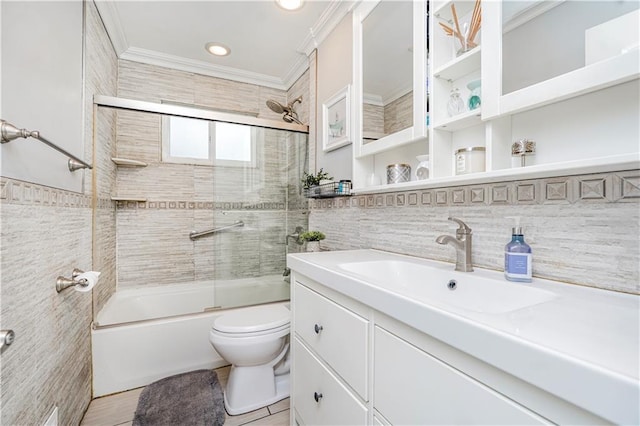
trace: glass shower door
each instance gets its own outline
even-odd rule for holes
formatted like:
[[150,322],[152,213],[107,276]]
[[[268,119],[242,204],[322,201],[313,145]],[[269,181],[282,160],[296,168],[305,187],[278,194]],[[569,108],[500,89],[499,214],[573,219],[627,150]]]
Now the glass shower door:
[[[216,132],[216,138],[227,138],[215,141],[216,153],[222,153],[213,166],[212,181],[214,199],[213,222],[215,228],[228,226],[242,222],[242,226],[227,229],[217,234],[213,240],[212,261],[216,308],[229,308],[288,300],[290,296],[289,278],[286,270],[287,234],[297,226],[307,227],[306,202],[302,196],[301,175],[308,163],[307,148],[307,135],[288,131],[239,125],[229,125],[231,134]],[[224,145],[233,140],[234,147],[227,150]]]

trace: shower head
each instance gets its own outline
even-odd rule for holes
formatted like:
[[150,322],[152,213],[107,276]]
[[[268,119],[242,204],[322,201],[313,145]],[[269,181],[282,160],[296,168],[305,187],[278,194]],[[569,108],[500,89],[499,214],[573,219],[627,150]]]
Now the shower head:
[[265,102],[269,109],[270,109],[276,113],[281,114],[284,121],[288,123],[292,123],[303,124],[298,118],[296,113],[293,107],[296,103],[302,103],[302,96],[300,96],[294,100],[286,106],[284,106],[278,102],[270,99]]
[[286,107],[285,107],[278,102],[270,99],[266,101],[266,106],[267,104],[268,108],[275,112],[279,114],[285,112]]
[[297,118],[297,114],[293,111],[292,111],[288,113],[285,112],[282,117],[285,122],[289,123],[304,124]]

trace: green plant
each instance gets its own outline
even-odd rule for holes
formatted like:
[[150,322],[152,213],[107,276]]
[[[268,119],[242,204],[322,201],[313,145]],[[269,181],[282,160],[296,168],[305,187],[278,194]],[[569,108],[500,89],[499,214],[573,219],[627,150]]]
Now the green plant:
[[334,178],[327,173],[323,171],[322,167],[315,175],[304,172],[302,180],[303,186],[306,190],[314,186],[318,186],[322,180],[331,180]]
[[307,231],[300,234],[299,239],[306,242],[313,241],[320,241],[325,239],[326,238],[325,234],[319,231]]

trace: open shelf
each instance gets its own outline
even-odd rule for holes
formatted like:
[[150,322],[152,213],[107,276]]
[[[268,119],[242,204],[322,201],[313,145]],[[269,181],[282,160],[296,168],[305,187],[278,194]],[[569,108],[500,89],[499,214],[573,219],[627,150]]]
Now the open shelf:
[[456,13],[459,18],[466,15],[473,11],[474,5],[475,3],[472,1],[446,1],[439,5],[433,12],[435,17],[446,22],[453,23],[453,18],[451,9],[451,5],[454,4],[456,9]]
[[481,61],[481,46],[477,46],[471,50],[450,61],[434,70],[434,77],[443,79],[449,81],[453,81],[474,71],[480,69]]
[[399,191],[422,190],[464,185],[523,180],[558,176],[559,171],[563,176],[616,171],[640,169],[640,153],[632,153],[605,157],[535,165],[517,168],[509,168],[484,172],[442,177],[392,184],[363,187],[357,187],[353,189],[353,195],[359,195]]
[[113,163],[120,167],[147,167],[148,165],[147,163],[135,160],[123,158],[113,157],[111,159]]
[[481,107],[473,110],[462,113],[446,119],[438,123],[434,123],[434,129],[447,131],[451,132],[467,128],[481,123]]
[[113,201],[129,201],[142,202],[146,202],[147,198],[146,197],[126,196],[112,196],[111,199]]

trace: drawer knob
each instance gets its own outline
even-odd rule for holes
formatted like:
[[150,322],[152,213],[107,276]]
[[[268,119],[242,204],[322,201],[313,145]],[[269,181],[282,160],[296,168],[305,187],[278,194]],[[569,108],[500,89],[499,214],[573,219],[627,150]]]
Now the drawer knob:
[[316,324],[314,326],[314,330],[316,334],[318,334],[323,330],[323,326]]
[[316,402],[319,402],[322,397],[323,397],[322,393],[314,392],[314,398]]

